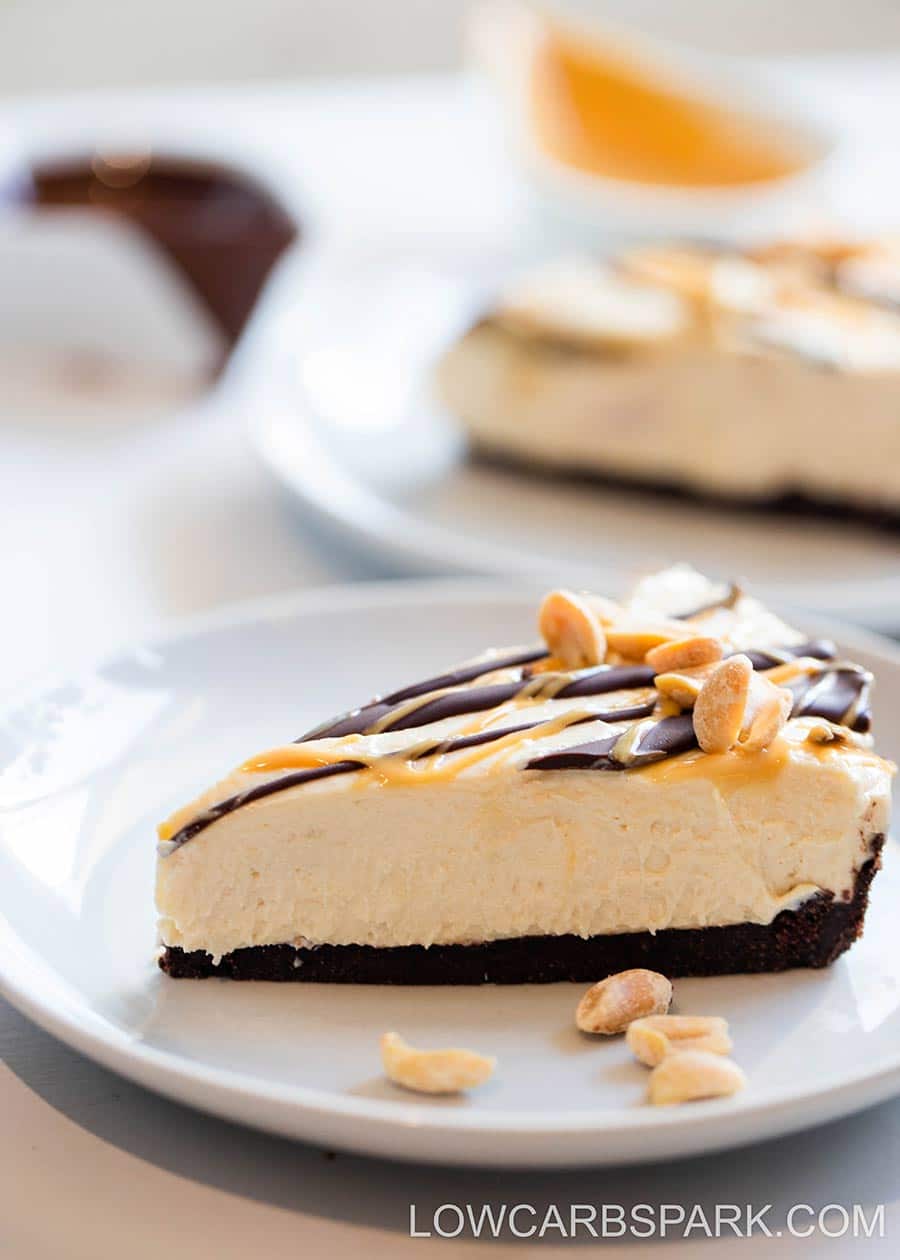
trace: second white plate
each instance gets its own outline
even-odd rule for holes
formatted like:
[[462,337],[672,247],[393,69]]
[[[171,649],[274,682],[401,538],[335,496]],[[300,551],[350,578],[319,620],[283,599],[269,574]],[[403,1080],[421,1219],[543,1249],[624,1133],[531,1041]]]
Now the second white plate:
[[254,441],[268,467],[316,520],[377,559],[383,572],[547,574],[556,582],[607,589],[623,588],[636,572],[652,570],[687,557],[700,569],[723,576],[742,576],[766,597],[887,630],[900,629],[900,548],[896,536],[832,520],[743,513],[494,468],[469,460],[460,427],[435,404],[428,385],[435,357],[489,301],[510,259],[486,268],[480,253],[429,241],[422,249],[351,250],[306,256],[281,273],[235,363],[232,382],[245,392]]
[[[253,749],[294,737],[317,720],[494,644],[524,641],[532,631],[535,595],[460,584],[413,584],[337,590],[269,603],[190,627],[165,642],[122,654],[104,665],[18,701],[0,715],[0,985],[17,1006],[76,1049],[153,1089],[209,1111],[290,1136],[360,1152],[435,1162],[530,1166],[629,1163],[706,1152],[796,1130],[858,1109],[900,1091],[900,855],[892,841],[875,884],[865,937],[829,971],[678,981],[675,996],[681,1011],[724,1014],[732,1023],[737,1058],[748,1072],[750,1087],[736,1098],[677,1108],[652,1109],[644,1101],[646,1074],[619,1039],[591,1043],[575,1031],[572,1015],[583,986],[400,988],[168,980],[154,966],[154,823]],[[496,1079],[467,1098],[418,1099],[386,1083],[381,1073],[377,1039],[390,1027],[422,1045],[463,1044],[499,1056]],[[842,648],[877,673],[876,724],[884,754],[900,757],[900,653],[877,640],[847,635]]]

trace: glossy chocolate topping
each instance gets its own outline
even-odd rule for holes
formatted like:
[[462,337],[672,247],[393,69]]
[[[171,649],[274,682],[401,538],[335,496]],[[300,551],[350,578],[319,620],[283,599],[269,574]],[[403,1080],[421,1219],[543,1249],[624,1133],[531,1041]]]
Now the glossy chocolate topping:
[[211,314],[231,346],[237,339],[275,262],[299,234],[297,223],[262,184],[241,172],[219,165],[163,156],[100,157],[48,162],[32,169],[30,178],[13,195],[40,210],[67,208],[89,209],[122,217],[143,233],[169,258]]

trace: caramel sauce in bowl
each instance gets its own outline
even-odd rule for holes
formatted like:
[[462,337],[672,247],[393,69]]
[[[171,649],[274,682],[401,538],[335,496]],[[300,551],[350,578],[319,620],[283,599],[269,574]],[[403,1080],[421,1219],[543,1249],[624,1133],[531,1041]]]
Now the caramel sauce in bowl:
[[787,98],[783,86],[754,76],[739,60],[677,48],[584,16],[576,20],[554,5],[536,9],[513,0],[493,0],[472,23],[472,49],[497,91],[516,159],[548,224],[565,228],[566,243],[581,237],[586,243],[681,236],[712,238],[767,234],[775,228],[802,230],[820,208],[823,177],[837,146],[828,128]]
[[573,32],[549,24],[535,51],[531,80],[531,124],[537,144],[556,161],[586,174],[654,187],[713,188],[738,186],[780,179],[797,173],[807,165],[807,157],[783,134],[710,98],[694,93],[604,43],[578,39]]

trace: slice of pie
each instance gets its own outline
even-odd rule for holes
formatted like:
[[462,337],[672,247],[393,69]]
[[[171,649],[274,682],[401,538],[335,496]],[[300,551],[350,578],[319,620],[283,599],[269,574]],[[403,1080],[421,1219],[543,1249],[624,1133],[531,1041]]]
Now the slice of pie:
[[563,591],[551,592],[539,610],[543,643],[493,651],[456,669],[378,698],[289,742],[255,755],[160,827],[157,892],[163,969],[173,976],[418,984],[590,980],[637,965],[677,976],[826,966],[858,937],[888,822],[892,766],[873,752],[868,703],[871,676],[825,641],[808,641],[735,586],[722,587],[683,566],[643,580],[624,604]]
[[788,243],[749,253],[691,244],[636,249],[609,260],[561,260],[520,276],[493,306],[442,358],[435,377],[439,395],[468,431],[475,452],[497,461],[733,505],[827,510],[896,527],[900,520],[900,244],[877,241]]

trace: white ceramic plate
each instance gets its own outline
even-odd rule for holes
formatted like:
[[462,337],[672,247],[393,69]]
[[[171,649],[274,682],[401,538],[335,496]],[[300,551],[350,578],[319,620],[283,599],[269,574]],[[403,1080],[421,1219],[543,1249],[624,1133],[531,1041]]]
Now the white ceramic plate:
[[429,391],[430,371],[437,355],[489,301],[503,273],[521,259],[503,258],[488,268],[478,248],[444,247],[430,239],[418,249],[359,249],[305,256],[280,275],[234,365],[232,382],[246,392],[254,442],[270,469],[316,520],[380,561],[383,572],[524,574],[545,573],[571,584],[611,589],[625,585],[633,574],[689,557],[700,569],[725,576],[742,575],[767,597],[886,630],[900,629],[900,548],[897,537],[834,521],[741,513],[497,469],[469,461],[460,427],[437,407]]
[[[573,1027],[572,1012],[583,985],[411,989],[171,981],[154,966],[154,822],[255,748],[293,737],[317,719],[495,643],[521,641],[531,633],[535,596],[470,584],[412,584],[328,591],[239,611],[135,651],[15,703],[0,717],[0,980],[11,1000],[38,1022],[84,1053],[151,1088],[198,1107],[287,1135],[348,1149],[415,1160],[520,1166],[622,1163],[686,1155],[764,1138],[841,1116],[900,1090],[900,854],[892,843],[874,887],[866,938],[827,972],[682,981],[676,987],[680,1010],[727,1015],[751,1086],[735,1099],[656,1110],[642,1103],[647,1078],[620,1041],[587,1041]],[[488,1085],[465,1099],[420,1100],[391,1086],[381,1077],[377,1038],[390,1027],[425,1045],[464,1044],[499,1055],[499,1072]],[[877,720],[884,752],[900,757],[900,653],[875,639],[845,635],[843,647],[878,673]]]

